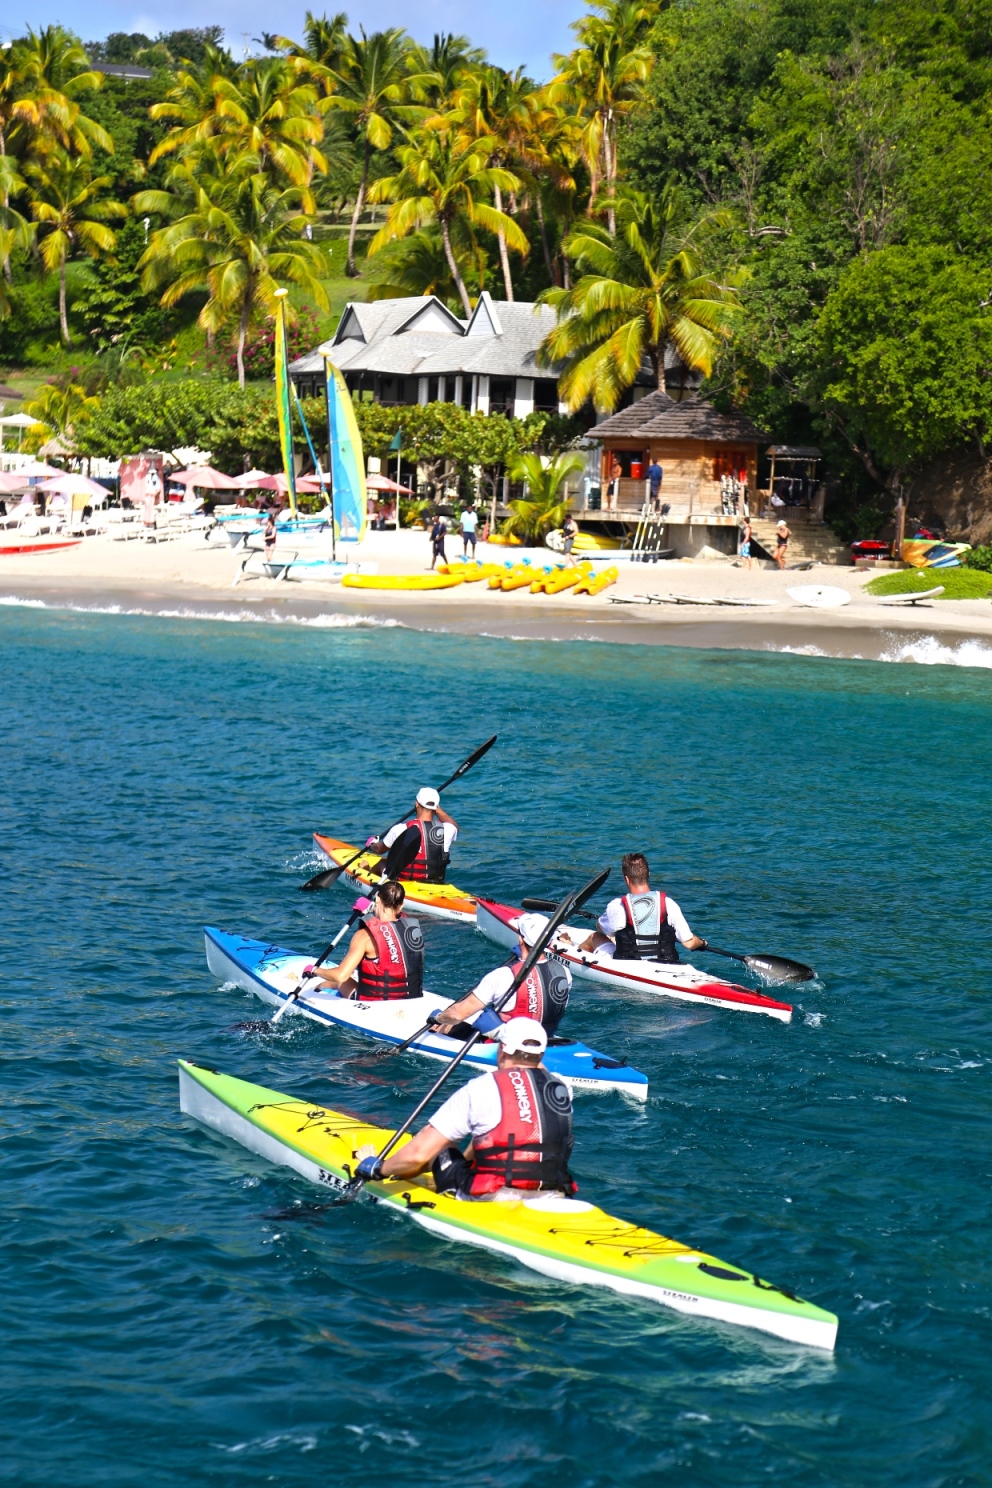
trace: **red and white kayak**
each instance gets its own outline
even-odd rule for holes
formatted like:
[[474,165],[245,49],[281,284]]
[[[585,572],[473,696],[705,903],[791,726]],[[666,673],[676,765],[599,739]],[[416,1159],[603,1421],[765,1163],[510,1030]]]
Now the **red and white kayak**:
[[[687,964],[665,964],[642,960],[621,960],[598,951],[590,953],[579,950],[562,937],[567,934],[575,941],[587,938],[589,925],[583,928],[567,925],[552,941],[548,953],[568,967],[573,976],[621,991],[640,991],[687,1002],[747,1012],[762,1013],[784,1022],[791,1022],[792,1007],[756,991],[706,974]],[[516,944],[516,934],[510,923],[521,910],[479,897],[476,902],[476,923],[479,931],[500,945],[511,947]]]
[[12,544],[0,544],[0,555],[20,555],[41,552],[55,551],[76,546],[81,544],[82,538],[69,538],[71,539],[30,540],[23,541]]

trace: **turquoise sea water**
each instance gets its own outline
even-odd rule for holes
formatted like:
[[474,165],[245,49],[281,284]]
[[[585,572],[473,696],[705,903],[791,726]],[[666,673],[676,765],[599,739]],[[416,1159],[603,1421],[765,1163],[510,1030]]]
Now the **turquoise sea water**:
[[[987,671],[587,644],[513,644],[380,628],[298,629],[7,609],[0,612],[3,1034],[0,1448],[4,1479],[22,1485],[338,1484],[461,1485],[957,1485],[987,1481],[990,1446],[990,977],[992,676]],[[615,1096],[577,1096],[575,1171],[587,1198],[795,1289],[841,1317],[834,1357],[542,1278],[481,1251],[450,1245],[365,1203],[319,1212],[320,1193],[186,1121],[177,1110],[177,1055],[393,1123],[420,1099],[438,1068],[409,1056],[383,1061],[350,1036],[287,1017],[273,1036],[235,1027],[265,1011],[242,991],[219,991],[203,963],[203,922],[319,949],[350,907],[345,889],[303,897],[315,825],[351,838],[385,826],[419,783],[435,782],[495,730],[501,742],[447,802],[462,826],[454,881],[506,898],[558,892],[640,846],[697,931],[726,946],[788,953],[816,964],[821,981],[795,990],[794,1022],[611,997],[577,984],[566,1030],[643,1068],[653,1085],[644,1109]],[[464,989],[502,953],[462,927],[428,925],[429,982],[442,992]]]

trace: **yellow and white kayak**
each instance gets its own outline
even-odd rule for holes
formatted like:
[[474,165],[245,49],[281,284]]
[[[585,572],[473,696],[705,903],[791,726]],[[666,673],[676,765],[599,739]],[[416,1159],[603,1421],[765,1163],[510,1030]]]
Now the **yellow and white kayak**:
[[[410,911],[438,918],[474,925],[476,916],[476,898],[450,883],[434,884],[401,879],[406,895],[407,907]],[[355,888],[374,887],[380,880],[381,853],[366,852],[361,855],[342,877]],[[358,850],[357,846],[314,832],[313,840],[316,847],[329,861],[330,865],[341,865],[353,857]]]
[[[836,1316],[743,1268],[609,1214],[588,1202],[548,1193],[509,1203],[473,1203],[435,1192],[430,1176],[368,1183],[367,1195],[445,1239],[478,1246],[508,1257],[556,1281],[605,1287],[629,1297],[643,1298],[697,1318],[757,1329],[793,1342],[832,1351],[838,1326]],[[313,1183],[339,1192],[346,1187],[358,1163],[358,1148],[368,1145],[379,1151],[393,1133],[311,1099],[297,1099],[182,1059],[179,1063],[180,1105],[185,1114],[269,1161],[289,1167]]]

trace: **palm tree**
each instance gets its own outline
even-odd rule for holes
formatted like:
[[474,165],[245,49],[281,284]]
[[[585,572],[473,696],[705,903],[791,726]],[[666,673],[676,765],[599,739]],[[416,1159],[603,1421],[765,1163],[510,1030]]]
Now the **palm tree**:
[[553,529],[561,526],[565,519],[569,505],[567,490],[563,491],[570,476],[585,468],[586,456],[574,451],[561,454],[546,464],[538,454],[521,454],[508,465],[510,480],[525,482],[527,494],[525,498],[513,500],[509,503],[512,514],[503,524],[502,530],[505,534],[540,541]]
[[48,271],[59,273],[59,313],[62,338],[66,346],[71,345],[66,302],[66,264],[72,252],[79,247],[92,257],[112,251],[116,240],[115,232],[106,225],[108,220],[127,216],[127,207],[105,196],[114,184],[110,175],[93,176],[89,160],[60,153],[26,167],[25,175],[29,178],[30,211],[37,224],[42,259]]
[[715,210],[688,226],[685,204],[677,185],[670,181],[657,203],[645,194],[627,189],[613,203],[617,225],[616,238],[597,223],[588,224],[570,235],[564,250],[584,273],[574,288],[549,290],[540,298],[558,311],[558,322],[543,343],[538,357],[544,365],[564,365],[559,386],[572,412],[592,397],[598,410],[612,412],[625,389],[632,385],[645,359],[651,361],[658,390],[665,391],[665,350],[671,344],[687,367],[709,374],[720,346],[728,338],[741,305],[736,292],[745,280],[744,270],[732,269],[720,275],[703,260],[713,232],[731,225],[730,213]]
[[218,77],[214,85],[215,134],[225,152],[242,156],[246,151],[254,157],[257,169],[270,175],[273,182],[309,188],[315,171],[326,172],[326,161],[319,148],[323,135],[321,112],[326,109],[327,99],[319,100],[314,85],[300,82],[297,69],[282,57],[250,59],[235,77]]
[[340,73],[345,61],[347,46],[347,15],[343,11],[330,17],[325,14],[318,18],[308,9],[304,24],[304,41],[302,45],[282,36],[273,37],[274,46],[285,49],[286,55],[314,65],[305,69],[318,80],[326,84],[325,91],[333,91],[334,76]]
[[[387,246],[368,263],[364,275],[369,300],[435,295],[453,306],[459,299],[439,230],[436,226],[411,232],[408,236]],[[453,244],[456,260],[462,258],[462,270],[464,275],[466,255],[459,253],[459,244]]]
[[[4,153],[0,153],[0,273],[6,282],[11,282],[10,256],[16,247],[28,247],[31,237],[30,226],[21,213],[10,205],[11,197],[16,197],[25,187],[25,181],[18,172],[16,162]],[[9,315],[9,302],[4,285],[0,285],[0,315]]]
[[435,80],[424,88],[424,100],[436,110],[440,110],[448,101],[456,88],[473,70],[486,66],[486,55],[483,49],[472,47],[468,36],[434,32],[432,46],[415,45],[410,55],[422,73],[429,75]]
[[[495,66],[485,66],[468,71],[452,96],[447,122],[455,126],[459,139],[469,147],[484,139],[493,142],[488,162],[497,168],[514,166],[530,134],[535,95],[534,86],[519,67],[513,75]],[[506,297],[509,302],[515,300],[505,229],[499,227],[497,236]],[[493,188],[494,204],[497,211],[503,213],[501,182],[495,180]],[[530,249],[525,238],[526,247],[519,250],[524,256]]]
[[217,90],[223,80],[236,80],[238,68],[226,52],[208,42],[202,63],[181,67],[164,101],[150,106],[150,118],[176,121],[149,155],[149,164],[154,165],[168,155],[179,153],[190,164],[200,151],[207,150],[221,126],[217,110]]
[[100,404],[100,398],[87,393],[85,386],[64,376],[60,376],[40,386],[31,400],[25,403],[23,411],[37,420],[35,428],[30,431],[26,442],[30,450],[39,448],[52,437],[69,440],[79,427],[90,419]]
[[496,142],[482,137],[471,146],[459,143],[450,132],[424,127],[411,136],[411,142],[396,151],[401,166],[398,174],[376,181],[368,196],[371,201],[391,201],[385,224],[368,247],[371,257],[387,243],[407,236],[418,228],[438,224],[448,266],[466,317],[471,315],[471,303],[453,247],[453,230],[457,222],[469,230],[477,225],[495,234],[502,230],[510,247],[521,253],[527,250],[527,241],[517,222],[485,201],[496,189],[516,190],[520,180],[508,171],[487,164]]
[[385,149],[390,145],[396,125],[402,120],[412,121],[422,112],[408,102],[433,81],[430,74],[413,70],[409,43],[402,28],[391,28],[368,36],[361,27],[361,40],[349,36],[341,70],[337,75],[337,90],[329,99],[331,108],[347,115],[352,123],[362,147],[362,172],[351,220],[348,241],[347,275],[357,277],[354,248],[358,222],[367,197],[372,151]]
[[113,154],[114,141],[104,128],[84,113],[78,101],[79,96],[102,87],[103,75],[90,69],[86,53],[79,43],[59,25],[51,25],[38,32],[29,29],[27,39],[14,44],[12,63],[18,75],[17,98],[10,107],[11,134],[16,134],[22,157],[38,160],[55,151],[64,151],[76,156],[89,157],[94,146]]
[[[656,13],[655,6],[635,0],[599,0],[595,7],[602,14],[587,16],[572,24],[582,44],[568,55],[554,58],[559,70],[548,89],[551,100],[576,104],[583,118],[582,152],[590,174],[591,187],[589,209],[591,214],[602,180],[610,202],[615,197],[618,177],[617,139],[620,122],[643,96],[643,86],[654,64],[654,54],[645,41],[647,28]],[[606,206],[611,234],[616,230],[612,206]]]
[[132,199],[135,213],[154,213],[177,219],[154,232],[142,260],[144,288],[164,288],[160,302],[168,309],[192,292],[208,294],[197,323],[212,334],[234,319],[237,324],[237,362],[240,387],[245,387],[244,348],[250,321],[262,313],[275,314],[277,289],[289,283],[298,285],[326,311],[330,306],[321,280],[329,270],[322,248],[302,236],[308,220],[302,205],[308,192],[302,186],[278,187],[257,166],[256,158],[248,152],[241,159],[215,156],[208,167],[204,158],[194,168],[178,162],[169,173],[170,191],[142,191]]

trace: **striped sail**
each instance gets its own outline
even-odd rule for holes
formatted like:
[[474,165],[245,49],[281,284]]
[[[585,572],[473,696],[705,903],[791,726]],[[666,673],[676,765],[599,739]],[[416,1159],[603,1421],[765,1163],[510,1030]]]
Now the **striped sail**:
[[367,497],[363,447],[351,397],[340,370],[325,356],[330,455],[335,529],[338,536],[345,541],[361,541],[365,534],[367,518]]
[[285,314],[285,299],[280,298],[275,319],[275,378],[278,428],[280,447],[292,517],[297,515],[295,468],[292,435],[291,408],[287,353]]

